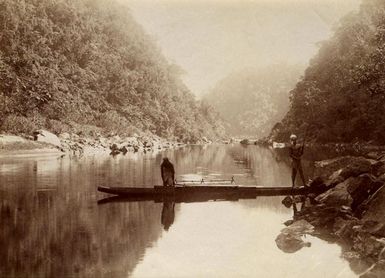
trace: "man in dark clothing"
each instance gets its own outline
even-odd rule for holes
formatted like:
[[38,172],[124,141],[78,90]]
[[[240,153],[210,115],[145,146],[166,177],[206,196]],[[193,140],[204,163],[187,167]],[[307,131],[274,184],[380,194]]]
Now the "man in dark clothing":
[[304,149],[304,145],[301,145],[297,144],[297,136],[293,134],[290,137],[290,144],[291,142],[290,149],[290,156],[292,160],[292,187],[296,186],[295,185],[295,180],[297,173],[298,171],[299,173],[304,187],[306,184],[303,172],[301,161],[301,156],[303,155]]
[[175,184],[175,172],[173,164],[170,162],[168,158],[163,158],[163,161],[161,165],[161,174],[163,182],[163,186],[174,186]]

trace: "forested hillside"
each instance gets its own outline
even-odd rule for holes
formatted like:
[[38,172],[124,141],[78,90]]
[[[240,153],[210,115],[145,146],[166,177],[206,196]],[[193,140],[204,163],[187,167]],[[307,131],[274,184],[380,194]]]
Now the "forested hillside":
[[270,131],[274,124],[282,118],[288,110],[289,104],[288,92],[293,88],[303,72],[303,66],[290,66],[283,64],[278,64],[260,69],[245,69],[231,74],[222,80],[218,82],[212,91],[204,97],[204,101],[213,106],[219,113],[226,124],[226,129],[229,134],[233,135],[258,136],[256,137],[266,136]]
[[291,107],[281,125],[277,125],[271,136],[278,140],[286,140],[291,132],[297,132],[319,142],[350,142],[367,141],[377,144],[385,144],[385,1],[379,0],[364,0],[358,13],[347,15],[336,29],[332,38],[322,43],[318,54],[311,62],[305,73],[304,78],[299,82],[291,93]]
[[214,137],[224,132],[212,109],[206,105],[197,102],[180,79],[181,70],[175,65],[168,63],[152,40],[133,19],[129,10],[113,1],[103,0],[0,0],[0,130],[4,132],[21,133],[28,133],[37,128],[46,128],[56,133],[67,131],[86,134],[109,133],[128,134],[140,131],[149,131],[161,136],[183,140],[196,140],[201,136]]

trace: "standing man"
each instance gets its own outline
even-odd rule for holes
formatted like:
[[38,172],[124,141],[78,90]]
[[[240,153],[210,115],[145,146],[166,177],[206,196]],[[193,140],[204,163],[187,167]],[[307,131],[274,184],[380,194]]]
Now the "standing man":
[[297,136],[293,134],[290,137],[290,156],[292,160],[292,187],[294,188],[295,184],[295,180],[297,173],[298,171],[299,173],[303,184],[306,188],[306,185],[302,167],[301,160],[304,150],[304,144],[301,145],[297,144]]
[[161,165],[161,174],[163,182],[163,186],[174,186],[175,184],[175,172],[173,164],[171,163],[167,157],[166,157],[162,159],[164,160],[163,161]]

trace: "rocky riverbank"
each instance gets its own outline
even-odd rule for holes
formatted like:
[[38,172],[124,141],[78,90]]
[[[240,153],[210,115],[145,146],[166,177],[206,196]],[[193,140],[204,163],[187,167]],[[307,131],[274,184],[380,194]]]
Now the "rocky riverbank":
[[117,135],[107,137],[101,136],[89,137],[76,134],[63,133],[58,136],[45,130],[38,130],[32,135],[28,136],[0,135],[0,155],[37,155],[52,154],[87,155],[101,153],[107,153],[113,155],[125,154],[129,152],[143,152],[168,149],[183,146],[185,144],[164,139],[155,135],[143,134],[141,135],[135,134],[129,137],[121,137]]
[[287,197],[283,200],[283,204],[293,208],[293,218],[285,222],[286,227],[276,239],[277,246],[285,252],[295,252],[304,247],[309,247],[310,243],[304,241],[304,235],[308,234],[323,239],[340,244],[342,248],[342,256],[349,261],[352,270],[362,277],[385,277],[385,168],[385,152],[372,152],[363,157],[357,157],[347,156],[316,162],[315,169],[315,178],[310,185],[314,187],[323,187],[325,192],[317,196],[313,194],[301,197]]

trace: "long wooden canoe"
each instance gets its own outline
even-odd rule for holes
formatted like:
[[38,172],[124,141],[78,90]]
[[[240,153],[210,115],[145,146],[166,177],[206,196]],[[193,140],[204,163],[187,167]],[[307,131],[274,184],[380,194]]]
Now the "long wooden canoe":
[[113,187],[99,186],[98,191],[115,195],[135,198],[136,197],[168,197],[172,196],[176,197],[185,196],[207,196],[214,199],[217,195],[218,198],[231,197],[231,196],[239,198],[254,198],[258,196],[269,196],[292,195],[304,195],[310,193],[319,193],[323,191],[319,189],[307,188],[277,187],[260,187],[238,186],[208,186],[203,185],[199,186],[184,186],[166,187],[162,186],[146,187]]

